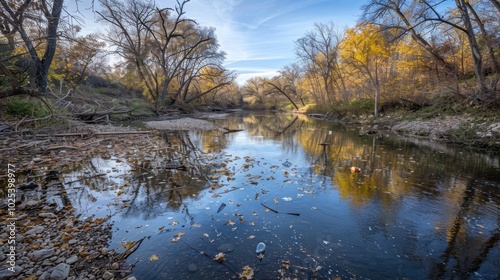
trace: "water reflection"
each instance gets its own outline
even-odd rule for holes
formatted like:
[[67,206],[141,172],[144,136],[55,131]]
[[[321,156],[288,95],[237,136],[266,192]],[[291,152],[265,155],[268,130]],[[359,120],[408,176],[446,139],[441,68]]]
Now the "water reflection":
[[[118,247],[123,239],[137,240],[145,236],[150,236],[131,257],[130,263],[138,262],[134,271],[139,279],[227,279],[241,272],[246,264],[254,269],[256,279],[295,277],[300,279],[327,278],[460,278],[489,279],[499,277],[500,257],[499,233],[500,215],[499,175],[500,168],[498,158],[425,142],[417,142],[390,135],[360,135],[356,129],[328,124],[299,115],[251,114],[214,119],[222,127],[245,131],[224,134],[217,131],[169,132],[106,159],[97,157],[82,169],[66,175],[66,182],[96,174],[106,174],[71,184],[68,188],[69,197],[84,215],[106,215],[118,211],[113,217],[115,228],[111,247]],[[266,253],[262,261],[255,257],[255,246],[260,242],[266,243]],[[226,260],[221,264],[209,258],[220,252],[226,253]],[[351,172],[351,167],[358,167],[362,172]],[[149,261],[152,254],[159,257],[157,261]]]

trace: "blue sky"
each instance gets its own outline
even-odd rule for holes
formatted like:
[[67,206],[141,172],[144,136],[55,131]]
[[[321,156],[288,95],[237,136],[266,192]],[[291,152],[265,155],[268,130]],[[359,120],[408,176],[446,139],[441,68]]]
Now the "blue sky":
[[276,71],[286,65],[294,62],[296,58],[294,52],[294,42],[313,29],[314,23],[327,23],[332,20],[339,29],[346,27],[353,27],[359,17],[364,0],[307,0],[303,1],[279,0],[191,0],[186,6],[186,17],[194,19],[202,26],[211,26],[216,28],[216,33],[222,50],[227,53],[225,66],[239,74],[238,83],[242,84],[248,79],[255,76],[263,76],[270,77],[276,75]]
[[[369,0],[192,0],[185,5],[186,17],[196,20],[200,26],[214,27],[220,44],[220,49],[227,53],[225,67],[235,71],[239,76],[237,80],[240,85],[251,77],[260,76],[272,77],[285,65],[295,62],[294,42],[313,29],[314,23],[326,23],[333,21],[338,28],[353,27],[358,19],[361,12],[361,7]],[[103,33],[106,29],[99,23],[94,23],[94,16],[88,9],[87,4],[80,3],[80,10],[84,15],[85,24],[88,29],[100,29]],[[174,7],[176,0],[158,0],[157,5],[161,7]],[[67,0],[68,12],[74,11],[74,1]]]

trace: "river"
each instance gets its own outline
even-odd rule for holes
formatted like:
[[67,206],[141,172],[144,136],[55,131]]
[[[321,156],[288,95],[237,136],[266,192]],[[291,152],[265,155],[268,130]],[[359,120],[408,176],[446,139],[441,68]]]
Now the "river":
[[[225,134],[219,131],[172,131],[163,133],[152,146],[104,158],[97,156],[76,170],[65,174],[65,182],[103,172],[107,175],[76,182],[67,186],[68,196],[82,218],[111,216],[113,235],[109,245],[111,249],[126,247],[128,242],[146,237],[139,248],[128,258],[137,279],[229,279],[241,273],[254,274],[255,279],[439,279],[499,279],[500,272],[500,157],[454,147],[382,133],[361,136],[357,128],[331,124],[301,115],[277,114],[232,114],[212,119],[218,125],[239,131]],[[266,243],[264,254],[255,254],[258,242]],[[131,160],[126,154],[144,154],[140,160]],[[225,253],[222,263],[212,259],[219,253]]]

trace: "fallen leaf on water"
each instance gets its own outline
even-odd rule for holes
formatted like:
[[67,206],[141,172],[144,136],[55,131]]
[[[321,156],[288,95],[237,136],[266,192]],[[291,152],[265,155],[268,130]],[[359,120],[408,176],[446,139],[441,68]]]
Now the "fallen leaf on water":
[[137,229],[142,227],[142,225],[140,225],[138,226],[134,227]]
[[248,238],[248,239],[252,239],[256,237],[254,235],[250,235]]
[[251,279],[253,279],[254,273],[253,269],[247,265],[244,267],[243,267],[242,271],[239,275],[240,279],[246,280]]
[[170,242],[176,243],[174,242],[178,242],[185,233],[186,232],[179,232],[175,234],[174,233],[174,238],[170,240],[172,241]]
[[206,233],[203,233],[203,236],[208,238],[210,236]]
[[223,224],[226,225],[234,225],[235,223],[235,221],[233,220],[229,220],[225,223]]
[[169,225],[176,225],[180,222],[176,221],[172,221],[174,222],[169,223]]
[[244,223],[244,219],[240,217],[239,220],[240,224]]
[[157,229],[160,231],[162,231],[165,227],[166,226],[163,226]]
[[282,267],[286,269],[289,269],[290,263],[290,261],[286,260],[288,261],[283,261],[282,263]]
[[273,198],[275,204],[279,204],[279,201],[275,198]]
[[201,224],[200,224],[195,223],[191,225],[194,227],[199,227],[197,228],[201,227]]
[[225,254],[221,252],[216,255],[215,256],[213,260],[218,261],[216,262],[222,263],[225,259]]
[[155,261],[159,260],[159,258],[156,254],[152,254],[149,258],[149,261]]
[[260,253],[259,254],[257,257],[260,261],[261,260],[264,258],[264,253],[262,252]]
[[249,222],[249,225],[254,226],[255,226],[255,222]]

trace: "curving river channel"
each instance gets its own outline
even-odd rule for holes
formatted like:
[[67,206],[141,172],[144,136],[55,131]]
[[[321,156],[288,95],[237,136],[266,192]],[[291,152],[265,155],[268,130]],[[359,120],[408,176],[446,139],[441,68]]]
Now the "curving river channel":
[[[470,152],[459,148],[386,134],[361,135],[356,129],[315,120],[299,115],[277,114],[236,114],[210,119],[218,125],[239,131],[225,134],[218,131],[170,131],[162,134],[152,146],[104,158],[96,157],[78,170],[64,175],[67,182],[91,174],[106,173],[105,177],[75,182],[67,187],[69,197],[83,217],[112,215],[113,233],[110,248],[127,248],[127,242],[143,239],[139,248],[129,256],[128,263],[134,264],[133,275],[138,279],[233,279],[253,273],[254,279],[414,279],[498,279],[500,275],[500,159],[490,155]],[[262,241],[266,246],[264,253],[256,254],[256,247]],[[126,154],[144,154],[140,160],[130,160]],[[224,254],[223,259],[213,260],[219,252]]]

